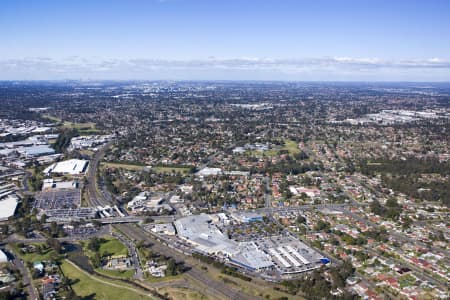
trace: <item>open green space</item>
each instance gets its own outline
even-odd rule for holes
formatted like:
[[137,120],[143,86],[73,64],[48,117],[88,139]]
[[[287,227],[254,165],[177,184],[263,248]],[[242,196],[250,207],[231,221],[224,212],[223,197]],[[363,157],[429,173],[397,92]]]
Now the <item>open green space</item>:
[[81,123],[76,123],[67,121],[61,122],[63,121],[59,118],[47,114],[43,114],[42,117],[51,121],[58,123],[62,123],[61,126],[62,128],[71,129],[77,129],[80,133],[89,134],[93,134],[98,133],[101,131],[100,130],[96,128],[95,123],[91,122]]
[[156,173],[177,173],[186,174],[190,172],[190,168],[186,167],[171,167],[162,166],[158,166],[153,168],[153,171],[154,169]]
[[114,238],[104,238],[104,242],[100,244],[99,252],[101,256],[111,255],[112,256],[117,256],[124,255],[124,256],[128,255],[128,250],[125,245],[118,240]]
[[[156,166],[152,168],[153,171],[159,174],[176,173],[184,174],[188,174],[191,170],[189,167],[167,166]],[[146,167],[145,166],[136,164],[125,163],[115,162],[105,162],[107,163],[102,163],[102,166],[113,168],[123,169],[127,170],[136,171],[142,170]]]
[[56,122],[61,122],[61,119],[54,116],[48,115],[49,114],[46,114],[42,115],[42,117],[51,121]]
[[292,140],[285,140],[284,142],[285,144],[283,148],[285,150],[286,150],[292,155],[300,153],[300,150],[298,148],[297,142],[296,142]]
[[86,134],[93,134],[98,133],[101,131],[95,127],[95,123],[90,122],[86,123],[76,123],[65,121],[62,126],[63,128],[72,129],[76,129],[79,131],[78,132]]
[[259,157],[263,156],[267,156],[270,157],[279,155],[280,151],[287,151],[290,155],[294,155],[300,153],[300,149],[298,149],[297,141],[296,143],[295,141],[288,139],[286,139],[283,146],[278,146],[272,149],[266,151],[254,150],[249,150],[245,152],[248,155]]
[[131,279],[133,276],[135,272],[135,270],[108,270],[100,268],[98,268],[95,270],[99,273],[112,277],[114,277],[122,279]]
[[89,299],[106,299],[110,300],[121,299],[151,299],[152,297],[136,290],[133,286],[108,280],[91,275],[77,268],[66,261],[64,261],[61,268],[65,276],[69,278],[73,282],[71,285],[76,294],[81,297],[85,297]]
[[156,277],[149,275],[145,278],[145,281],[149,283],[154,283],[163,282],[180,280],[184,278],[183,275],[184,274],[179,274],[174,276]]
[[209,298],[197,291],[193,291],[189,289],[184,288],[168,287],[163,287],[165,288],[160,288],[158,291],[163,294],[167,293],[170,297],[171,299],[176,300],[205,300]]
[[109,163],[102,163],[102,166],[106,166],[106,167],[122,169],[134,171],[136,171],[144,169],[145,166],[137,165],[133,164],[121,163],[113,163],[107,162]]
[[59,256],[53,249],[49,247],[44,243],[35,243],[31,244],[32,245],[36,248],[36,251],[32,253],[22,253],[17,245],[18,244],[13,245],[14,248],[16,253],[20,253],[21,258],[25,261],[27,262],[31,262],[32,263],[38,261],[48,261],[55,260],[60,257]]

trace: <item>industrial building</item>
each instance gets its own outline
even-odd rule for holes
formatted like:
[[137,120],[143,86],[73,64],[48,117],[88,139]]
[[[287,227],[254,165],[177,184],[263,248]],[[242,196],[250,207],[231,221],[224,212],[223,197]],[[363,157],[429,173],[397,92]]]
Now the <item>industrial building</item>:
[[47,175],[53,174],[72,175],[82,175],[86,173],[88,167],[89,161],[85,160],[73,159],[69,159],[71,160],[68,160],[52,164],[43,171]]
[[140,193],[131,200],[127,205],[127,209],[132,213],[140,213],[148,211],[153,212],[157,212],[166,211],[171,212],[173,209],[169,204],[165,203],[166,201],[165,195],[158,193],[152,193],[145,191]]
[[6,254],[0,249],[0,263],[4,263],[8,262],[8,259]]
[[222,169],[218,168],[212,168],[206,167],[195,174],[200,177],[215,176],[222,174]]
[[34,145],[36,146],[24,147],[20,147],[16,149],[18,153],[19,153],[26,158],[32,158],[40,156],[54,154],[55,150],[48,145]]
[[176,234],[175,227],[171,224],[173,223],[162,223],[160,224],[155,224],[151,229],[152,232],[160,234],[170,235],[174,235]]
[[0,221],[4,221],[8,220],[8,218],[13,216],[16,210],[17,206],[19,202],[19,197],[14,194],[10,194],[8,195],[2,199],[0,199]]
[[73,189],[78,188],[78,184],[79,185],[77,181],[60,181],[52,179],[45,179],[43,180],[42,191],[58,190],[63,189]]

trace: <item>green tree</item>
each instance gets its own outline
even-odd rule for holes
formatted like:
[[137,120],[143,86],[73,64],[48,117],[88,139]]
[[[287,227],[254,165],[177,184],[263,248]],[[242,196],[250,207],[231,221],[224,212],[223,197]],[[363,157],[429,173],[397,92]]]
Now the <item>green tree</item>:
[[172,276],[176,275],[176,263],[174,259],[172,258],[170,258],[167,263],[167,267],[165,271],[166,276]]

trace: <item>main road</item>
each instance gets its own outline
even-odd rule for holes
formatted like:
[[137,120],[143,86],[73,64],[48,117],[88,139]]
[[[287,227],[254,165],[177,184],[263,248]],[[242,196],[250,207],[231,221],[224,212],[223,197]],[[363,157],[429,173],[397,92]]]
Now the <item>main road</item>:
[[87,175],[87,189],[89,201],[90,206],[96,207],[97,206],[104,206],[108,204],[113,204],[111,199],[105,199],[105,195],[98,190],[97,175],[97,171],[99,163],[105,154],[105,153],[114,143],[114,141],[110,141],[101,148],[96,152],[90,162]]
[[29,299],[34,300],[35,300],[39,299],[37,290],[36,289],[31,278],[31,277],[30,273],[28,269],[24,264],[22,260],[18,257],[17,253],[14,253],[12,247],[7,246],[8,251],[13,254],[14,258],[13,257],[12,263],[20,272],[22,276],[22,278],[23,286],[27,287]]
[[[205,286],[205,292],[213,298],[235,299],[252,300],[256,298],[228,286],[223,282],[209,277],[207,273],[193,265],[185,264],[191,269],[185,273],[191,279],[200,283]],[[115,203],[111,203],[111,199],[106,199],[105,194],[98,191],[97,174],[98,166],[106,151],[114,142],[110,141],[101,148],[94,156],[91,160],[87,176],[88,180],[88,192],[90,205],[95,206],[113,205]],[[153,238],[141,228],[130,224],[121,224],[119,225],[115,225],[124,235],[136,241],[145,241],[150,242],[155,250],[162,254],[171,256],[178,261],[186,261],[186,256],[161,243]],[[208,157],[208,163],[215,158],[213,154],[212,156]]]

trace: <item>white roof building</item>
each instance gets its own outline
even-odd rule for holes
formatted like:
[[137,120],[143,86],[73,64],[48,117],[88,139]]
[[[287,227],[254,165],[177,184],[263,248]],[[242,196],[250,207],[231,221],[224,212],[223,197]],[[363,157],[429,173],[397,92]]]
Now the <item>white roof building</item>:
[[78,183],[75,181],[56,181],[53,179],[45,179],[43,180],[42,191],[46,191],[54,189],[74,189],[78,187]]
[[8,195],[7,197],[1,200],[0,201],[0,221],[4,221],[8,219],[9,217],[13,216],[17,207],[19,200],[19,198],[15,195]]
[[174,222],[177,232],[179,237],[189,242],[194,245],[196,249],[204,253],[213,254],[218,254],[220,253],[228,255],[236,254],[237,250],[236,247],[237,243],[235,241],[231,240],[213,224],[210,215],[202,214],[200,215],[190,216],[179,219]]
[[175,228],[172,223],[165,223],[161,224],[155,224],[155,225],[151,230],[152,232],[165,234],[168,235],[175,235]]
[[90,162],[86,160],[72,159],[64,161],[60,162],[51,165],[44,170],[45,175],[46,174],[55,173],[61,174],[76,175],[80,175],[86,173],[88,164]]
[[220,168],[213,168],[205,167],[196,174],[199,176],[214,176],[222,174],[222,169]]
[[1,250],[0,251],[0,263],[4,263],[8,261],[6,254]]
[[45,155],[54,154],[55,150],[48,145],[34,145],[36,146],[25,147],[21,147],[17,148],[17,151],[22,155],[28,158],[31,157],[36,157]]

